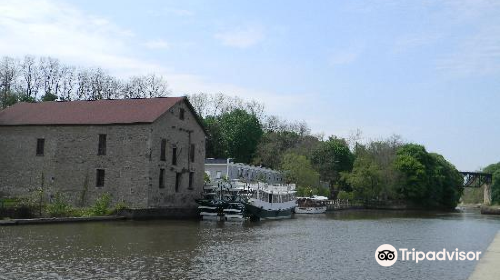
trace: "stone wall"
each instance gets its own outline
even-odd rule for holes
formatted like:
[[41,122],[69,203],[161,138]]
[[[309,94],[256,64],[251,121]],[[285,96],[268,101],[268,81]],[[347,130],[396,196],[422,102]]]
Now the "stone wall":
[[[0,190],[10,196],[22,197],[37,196],[37,190],[42,189],[48,200],[59,192],[70,202],[76,206],[87,206],[93,204],[96,199],[106,193],[111,193],[114,202],[122,201],[133,207],[147,207],[147,185],[149,181],[148,176],[150,125],[105,125],[103,126],[32,126],[0,127]],[[107,134],[106,155],[97,155],[99,134]],[[96,187],[96,169],[105,169],[105,182],[103,187]],[[36,156],[37,138],[45,138],[44,156]]]
[[[76,206],[88,206],[105,193],[111,194],[114,203],[123,202],[128,206],[135,208],[164,207],[195,207],[194,198],[199,197],[203,184],[205,148],[205,136],[185,102],[179,102],[152,124],[53,126],[0,126],[0,195],[15,197],[37,197],[37,190],[43,189],[46,200],[53,198],[56,193],[61,193],[67,201]],[[106,134],[106,155],[98,155],[99,134]],[[105,182],[103,187],[96,187],[97,169],[105,169]],[[36,156],[37,138],[45,138],[44,156]],[[162,138],[167,138],[166,161],[160,161],[160,146]],[[188,164],[189,138],[195,146],[195,161]],[[159,168],[165,168],[165,188],[159,189]],[[178,163],[174,166],[171,161],[173,144],[178,147]],[[175,172],[181,173],[178,193],[175,190]],[[179,108],[185,108],[185,120],[179,119]],[[189,171],[193,172],[193,188],[189,189]]]
[[[154,207],[172,206],[179,207],[183,207],[187,206],[196,207],[195,198],[199,198],[202,191],[204,182],[203,178],[204,170],[205,148],[205,134],[186,104],[183,102],[174,106],[156,121],[153,125],[150,171],[151,182],[150,205]],[[162,162],[160,157],[161,151],[161,140],[166,139],[166,160]],[[164,188],[159,188],[159,177],[160,169],[165,169]],[[177,165],[172,165],[173,147],[177,147]],[[195,148],[194,155],[194,162],[190,162],[190,147],[193,143]],[[180,183],[177,193],[175,189],[176,173],[180,173]],[[191,190],[189,187],[189,172],[193,172],[193,180]],[[184,109],[184,120],[179,119],[180,109]]]

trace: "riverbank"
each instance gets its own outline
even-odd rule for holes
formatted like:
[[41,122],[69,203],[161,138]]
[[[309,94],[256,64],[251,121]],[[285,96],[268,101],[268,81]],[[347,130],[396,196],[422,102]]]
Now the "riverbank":
[[[418,280],[467,279],[478,262],[427,262],[416,265],[411,262],[399,262],[388,269],[380,266],[374,261],[373,252],[380,245],[389,241],[401,248],[442,248],[475,250],[479,248],[484,252],[500,228],[500,216],[481,216],[477,209],[466,213],[442,213],[362,210],[333,212],[323,215],[301,216],[279,221],[248,223],[223,223],[182,220],[134,220],[0,227],[0,246],[2,250],[0,261],[0,278],[13,279],[38,279],[42,278],[67,279],[129,279],[133,278],[148,279],[254,279],[265,278],[281,280],[292,279],[373,279],[375,274],[380,279],[395,279],[395,274],[399,279]],[[276,271],[276,260],[279,260],[280,269]],[[460,234],[446,234],[452,232]]]
[[496,205],[490,206],[483,205],[482,207],[481,205],[481,214],[494,215],[500,215],[500,205]]
[[499,231],[489,246],[472,273],[468,279],[469,280],[483,280],[498,279],[500,272],[500,231]]
[[177,220],[190,220],[199,219],[198,209],[196,208],[170,207],[172,208],[159,208],[137,209],[123,209],[116,211],[115,210],[113,215],[100,216],[70,217],[44,217],[38,218],[16,219],[8,219],[0,220],[0,226],[22,225],[31,224],[69,223],[84,222],[99,221],[130,220],[164,219]]
[[124,216],[94,216],[92,217],[76,217],[44,218],[22,219],[12,219],[0,220],[0,226],[26,225],[29,224],[42,224],[65,223],[87,222],[98,221],[108,221],[123,220],[127,218]]

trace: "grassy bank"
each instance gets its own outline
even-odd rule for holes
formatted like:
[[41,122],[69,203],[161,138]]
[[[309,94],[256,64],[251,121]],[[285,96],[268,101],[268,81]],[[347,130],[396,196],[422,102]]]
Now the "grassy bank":
[[86,217],[107,216],[115,214],[119,211],[127,208],[126,204],[120,203],[111,206],[111,197],[109,194],[105,194],[96,200],[92,206],[88,207],[74,207],[68,203],[66,201],[62,195],[57,194],[52,198],[50,203],[34,203],[30,199],[16,198],[6,198],[0,199],[0,219],[20,219],[43,218],[79,217]]

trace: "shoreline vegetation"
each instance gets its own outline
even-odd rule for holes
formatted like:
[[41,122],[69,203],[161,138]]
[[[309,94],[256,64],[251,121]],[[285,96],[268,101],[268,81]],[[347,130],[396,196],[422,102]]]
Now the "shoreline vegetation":
[[[394,201],[423,209],[452,210],[457,206],[463,193],[463,178],[456,168],[441,155],[427,151],[424,146],[403,141],[401,137],[396,135],[383,139],[372,140],[363,138],[360,130],[353,131],[347,138],[332,135],[325,137],[323,133],[313,134],[306,121],[290,121],[266,113],[264,103],[255,100],[247,101],[239,97],[223,94],[195,93],[187,97],[202,120],[207,132],[206,154],[207,158],[231,158],[236,162],[266,167],[284,172],[286,183],[297,183],[297,196],[323,195],[333,199],[345,199],[367,203],[389,204]],[[0,61],[0,70],[6,79],[0,89],[0,107],[4,108],[18,102],[39,102],[52,101],[93,100],[109,98],[147,98],[170,95],[167,82],[163,77],[154,74],[134,77],[124,81],[112,76],[100,67],[83,69],[64,64],[55,58],[26,56],[22,59],[3,57]],[[38,194],[39,199],[30,203],[52,216],[56,216],[73,211],[73,215],[90,216],[99,211],[97,204],[89,208],[72,208],[58,192]],[[492,203],[500,203],[500,162],[487,167],[483,170],[493,174]],[[114,205],[116,209],[126,205]],[[0,200],[7,199],[0,194]],[[44,214],[40,209],[39,216]],[[260,178],[264,183],[266,178]]]
[[80,218],[103,217],[113,216],[128,208],[124,203],[118,203],[111,207],[111,195],[106,193],[97,199],[91,207],[75,207],[70,204],[62,194],[58,193],[50,198],[50,202],[44,202],[44,195],[40,192],[39,195],[28,198],[0,199],[0,220],[19,219],[36,219],[71,218]]
[[[0,226],[29,225],[50,224],[61,223],[102,222],[132,220],[180,220],[177,218],[151,217],[144,217],[136,218],[125,215],[120,211],[105,215],[97,216],[74,216],[52,217],[17,218],[6,218],[0,219]],[[327,213],[339,212],[362,211],[369,211],[373,213],[377,212],[381,213],[394,211],[400,213],[405,213],[409,214],[414,213],[430,213],[442,213],[459,212],[467,208],[474,209],[480,208],[481,215],[482,214],[500,215],[500,206],[483,206],[467,205],[452,210],[448,209],[427,209],[400,204],[370,205],[364,205],[354,204],[349,207],[340,209],[328,210]],[[198,220],[193,218],[185,219],[183,220]]]

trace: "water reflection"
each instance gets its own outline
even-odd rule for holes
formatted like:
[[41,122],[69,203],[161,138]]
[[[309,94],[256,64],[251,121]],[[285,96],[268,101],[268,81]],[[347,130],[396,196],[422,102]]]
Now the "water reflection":
[[374,251],[380,244],[389,243],[398,248],[416,248],[423,251],[459,248],[466,251],[484,251],[500,227],[500,217],[482,216],[475,211],[448,213],[377,211],[341,211],[324,215],[310,216],[298,216],[290,220],[254,223],[220,223],[189,221],[126,221],[99,223],[43,225],[7,227],[0,227],[0,279],[16,279],[20,278],[45,279],[69,278],[76,279],[304,279],[467,279],[476,262],[460,262],[456,261],[415,263],[399,262],[389,268],[380,267],[374,260]]

